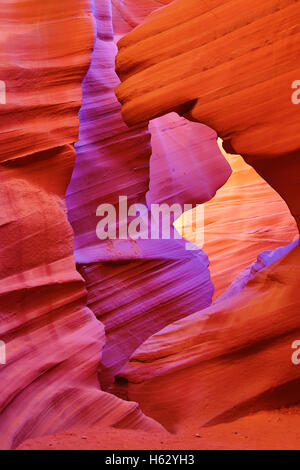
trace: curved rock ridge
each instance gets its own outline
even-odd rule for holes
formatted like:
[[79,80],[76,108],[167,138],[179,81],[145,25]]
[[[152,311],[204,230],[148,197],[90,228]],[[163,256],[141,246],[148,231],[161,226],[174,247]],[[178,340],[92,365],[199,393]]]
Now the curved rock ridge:
[[223,186],[232,173],[230,165],[223,156],[217,143],[217,135],[215,131],[204,125],[190,122],[173,112],[150,122],[149,129],[151,133],[151,141],[152,153],[150,163],[150,182],[147,197],[148,204],[165,203],[171,205],[175,203],[197,205],[210,201],[215,195],[217,190]]
[[145,23],[119,41],[119,53],[117,57],[117,71],[123,82],[117,89],[117,96],[123,105],[122,110],[125,121],[130,124],[136,124],[175,110],[192,120],[198,121],[212,127],[224,141],[225,148],[232,153],[242,154],[246,161],[285,199],[299,226],[300,201],[296,194],[299,183],[299,110],[292,100],[292,85],[299,76],[300,38],[299,24],[300,14],[300,0],[268,0],[264,2],[253,0],[246,3],[242,0],[217,0],[207,3],[196,0],[178,0],[149,16]]
[[[113,204],[118,215],[119,196],[126,196],[128,207],[133,204],[144,204],[150,208],[151,203],[193,204],[209,200],[230,176],[231,169],[218,146],[216,133],[205,126],[198,126],[174,114],[154,121],[150,126],[151,135],[147,125],[139,125],[129,129],[122,119],[120,106],[113,92],[119,81],[115,73],[116,38],[151,9],[158,6],[158,2],[145,2],[143,9],[135,2],[126,2],[126,16],[121,2],[111,2],[107,0],[95,0],[94,11],[97,24],[97,36],[92,57],[91,66],[83,84],[83,105],[80,112],[80,127],[79,140],[76,146],[76,164],[67,195],[68,216],[75,233],[75,257],[80,272],[85,279],[88,292],[88,305],[105,326],[106,340],[98,376],[103,387],[108,388],[133,351],[147,338],[171,322],[211,304],[213,289],[209,274],[207,257],[201,250],[189,251],[185,249],[185,241],[164,239],[161,233],[158,240],[152,239],[124,240],[119,238],[103,240],[97,239],[96,228],[100,218],[96,215],[97,209],[102,204]],[[174,230],[171,226],[171,237]]]
[[[233,0],[213,0],[208,3],[195,0],[178,0],[149,16],[145,23],[118,41],[119,53],[117,57],[117,72],[123,83],[116,89],[124,119],[129,124],[136,124],[175,111],[189,119],[211,126],[224,141],[224,148],[232,153],[239,153],[284,199],[299,226],[299,203],[298,191],[300,180],[299,123],[298,108],[292,103],[292,86],[300,71],[295,59],[300,57],[299,24],[300,2],[295,0],[269,0],[265,2]],[[225,419],[229,412],[235,414],[242,407],[249,411],[249,403],[275,390],[284,405],[291,395],[280,395],[283,388],[291,386],[299,379],[299,370],[291,361],[293,343],[299,335],[299,280],[300,258],[299,246],[295,243],[277,251],[260,255],[258,262],[246,270],[214,305],[173,323],[150,338],[135,352],[117,379],[119,384],[116,390],[124,396],[138,401],[144,411],[172,431],[176,431],[189,422],[198,426]],[[280,236],[282,241],[297,232],[285,216],[284,205],[276,198],[270,198],[270,220],[275,220],[278,228],[288,225],[288,233]],[[214,231],[219,229],[216,218],[219,195],[208,204],[207,230],[209,243],[214,241]],[[223,205],[230,186],[229,182],[219,194]],[[235,222],[232,214],[228,238],[235,236]],[[266,186],[260,186],[260,196],[267,196]]]
[[[252,0],[246,3],[241,0],[215,0],[205,3],[194,0],[178,0],[148,18],[146,24],[136,29],[119,41],[119,54],[117,58],[117,71],[123,82],[117,90],[118,96],[123,105],[123,115],[127,123],[138,123],[190,103],[189,117],[217,129],[221,137],[229,140],[236,153],[256,155],[277,155],[298,150],[297,132],[299,119],[297,106],[292,103],[292,83],[298,78],[299,66],[295,59],[300,55],[299,28],[300,4],[298,0],[267,0],[262,3],[257,0]],[[282,122],[286,124],[282,133]]]
[[159,425],[143,415],[136,403],[127,403],[100,390],[97,378],[97,368],[105,338],[103,327],[86,305],[86,293],[84,281],[75,268],[72,230],[67,220],[64,195],[72,173],[75,155],[73,144],[77,139],[79,126],[78,113],[81,102],[81,83],[89,65],[94,39],[94,24],[89,1],[77,0],[43,2],[32,0],[30,2],[6,1],[1,5],[0,71],[7,88],[7,104],[0,106],[0,136],[1,146],[0,187],[1,210],[0,221],[0,287],[1,309],[0,339],[6,343],[6,364],[0,364],[1,397],[0,402],[0,449],[14,448],[26,438],[52,433],[77,425],[91,425],[96,422],[121,427],[126,426],[142,429],[162,429]]
[[[245,268],[255,261],[257,254],[266,250],[273,252],[277,248],[285,245],[298,238],[297,225],[286,205],[282,199],[255,171],[252,167],[245,163],[241,156],[224,153],[224,157],[228,160],[233,171],[232,175],[223,187],[219,189],[215,197],[204,204],[204,240],[203,249],[209,258],[211,278],[215,289],[214,296],[215,300]],[[193,243],[197,243],[197,233],[184,217],[175,222],[179,231],[183,230],[182,223],[184,222],[184,236]]]
[[[7,364],[0,364],[0,448],[14,448],[26,439],[76,428],[130,428],[163,436],[166,428],[172,432],[191,422],[194,429],[213,420],[225,420],[225,414],[274,389],[280,394],[283,388],[298,383],[298,369],[291,362],[291,343],[299,337],[299,248],[296,242],[274,251],[265,252],[227,288],[236,273],[252,261],[252,252],[292,241],[296,231],[280,198],[236,157],[227,157],[235,172],[218,194],[232,171],[217,145],[217,132],[224,137],[228,147],[245,149],[246,158],[285,199],[294,215],[298,216],[299,159],[289,132],[296,129],[294,107],[286,120],[287,104],[277,109],[284,94],[282,87],[290,75],[281,73],[281,67],[291,67],[290,54],[297,58],[298,6],[296,0],[266,0],[264,4],[252,0],[253,11],[240,1],[211,0],[209,5],[198,0],[179,0],[168,6],[169,0],[70,0],[49,2],[4,0],[0,22],[0,79],[6,81],[6,105],[0,104],[1,125],[0,196],[3,205],[0,217],[0,341],[5,341]],[[96,235],[97,208],[101,203],[117,205],[119,196],[128,197],[128,204],[147,204],[147,216],[151,203],[206,203],[216,194],[205,209],[206,249],[215,261],[212,274],[221,297],[211,306],[213,288],[204,251],[187,251],[183,240],[99,240]],[[263,225],[277,228],[271,238],[266,231],[245,242],[249,252],[235,269],[231,260],[239,255],[240,231],[251,231],[261,216]],[[124,94],[124,117],[136,126],[127,128],[113,89],[120,84],[115,72],[116,40],[130,32],[120,43],[118,66],[125,83],[118,90]],[[256,194],[247,197],[248,219],[233,221],[246,186],[264,200],[264,210],[255,212]],[[270,80],[278,92],[270,97],[258,75],[278,64],[266,54],[270,49],[279,64],[275,80]],[[204,58],[206,65],[198,85],[194,61]],[[111,390],[115,373],[119,383],[117,391],[126,401],[103,390]],[[289,126],[284,138],[278,127],[278,118]],[[220,42],[225,51],[220,64],[215,63]],[[227,223],[231,227],[222,245],[219,236]],[[261,66],[260,60],[264,62],[253,83],[253,65]],[[263,100],[270,113],[263,115],[259,100]],[[291,49],[281,63],[283,44]],[[79,133],[74,173],[74,145]],[[138,347],[123,373],[119,371]],[[67,196],[68,216],[64,197],[72,174]],[[238,7],[247,23],[234,13]],[[144,17],[161,6],[147,21]],[[263,44],[262,24],[267,38]],[[223,208],[230,201],[232,210]],[[148,125],[147,120],[161,114]],[[239,48],[233,47],[238,36]],[[179,111],[185,118],[169,111]],[[186,118],[206,123],[189,122]]]
[[126,0],[126,2],[123,0],[111,0],[112,15],[115,38],[117,39],[123,36],[131,31],[135,27],[141,24],[148,15],[152,12],[172,2],[174,0],[144,0],[140,1],[134,0]]
[[[250,404],[274,390],[277,394],[277,403],[287,406],[289,400],[298,404],[296,380],[300,377],[300,368],[292,363],[293,343],[300,335],[298,283],[300,250],[296,242],[282,251],[272,257],[285,256],[266,267],[273,259],[268,255],[261,256],[259,262],[235,284],[221,300],[212,306],[178,321],[151,337],[135,352],[122,372],[117,378],[116,392],[121,396],[139,402],[143,411],[161,423],[171,432],[176,432],[193,425],[195,429],[207,424],[222,422],[230,417],[236,418],[240,409],[244,409],[244,413],[249,413]],[[288,396],[285,389],[289,386],[292,391]]]

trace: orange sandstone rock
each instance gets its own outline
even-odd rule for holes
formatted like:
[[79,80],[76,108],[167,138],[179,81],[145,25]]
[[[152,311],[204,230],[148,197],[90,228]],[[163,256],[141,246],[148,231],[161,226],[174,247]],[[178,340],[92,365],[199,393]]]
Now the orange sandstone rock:
[[299,183],[299,109],[292,101],[292,85],[299,75],[300,41],[299,29],[300,5],[299,0],[268,0],[264,2],[253,0],[246,2],[239,0],[228,1],[220,0],[205,3],[194,0],[177,0],[170,5],[152,14],[144,24],[120,40],[117,61],[118,73],[123,82],[117,89],[117,94],[123,105],[123,115],[126,122],[132,124],[144,121],[175,110],[189,118],[208,125],[216,130],[224,141],[226,150],[243,155],[248,163],[283,197],[299,223],[300,201],[296,194]]
[[[189,119],[211,126],[224,141],[225,149],[242,155],[249,164],[282,196],[299,226],[299,122],[299,111],[292,101],[292,84],[299,74],[300,41],[299,30],[300,1],[294,0],[268,0],[263,3],[253,0],[246,2],[240,0],[201,2],[194,0],[178,0],[151,15],[145,23],[120,40],[117,70],[123,83],[117,89],[117,95],[123,106],[122,110],[125,121],[134,125],[175,110]],[[274,389],[284,405],[292,396],[281,391],[298,383],[300,371],[291,361],[292,343],[300,335],[299,314],[300,309],[299,290],[299,247],[296,242],[287,248],[260,255],[257,262],[242,274],[216,304],[170,325],[145,342],[135,353],[119,377],[119,392],[131,399],[138,400],[144,411],[173,431],[184,428],[192,423],[199,426],[227,419],[229,411],[234,417],[242,406],[246,414],[251,401],[267,396]],[[279,216],[275,200],[270,208],[271,217]]]
[[0,220],[0,295],[1,309],[0,339],[6,343],[6,364],[0,364],[1,395],[0,400],[0,447],[5,449],[15,447],[26,438],[52,433],[76,425],[90,425],[96,422],[111,425],[156,429],[162,428],[143,415],[135,403],[126,403],[101,391],[97,379],[97,367],[105,339],[103,327],[86,305],[86,292],[83,279],[76,270],[73,252],[73,233],[66,217],[64,195],[72,173],[75,156],[73,144],[77,139],[79,126],[78,111],[81,104],[81,83],[89,65],[94,38],[94,26],[89,1],[77,0],[43,2],[32,0],[27,2],[10,1],[1,6],[0,71],[7,88],[7,104],[0,107],[0,139],[1,145],[0,190],[1,209]]

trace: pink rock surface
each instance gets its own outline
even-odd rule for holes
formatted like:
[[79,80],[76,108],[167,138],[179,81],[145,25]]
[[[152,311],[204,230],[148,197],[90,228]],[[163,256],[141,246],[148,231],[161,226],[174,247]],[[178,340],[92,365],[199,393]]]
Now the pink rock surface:
[[0,448],[14,447],[27,438],[52,433],[80,423],[87,425],[98,422],[109,425],[156,429],[161,427],[144,416],[135,403],[127,403],[101,391],[97,379],[97,367],[105,339],[103,327],[86,306],[86,292],[83,279],[76,270],[73,252],[73,233],[66,217],[64,195],[72,173],[75,155],[72,143],[77,140],[79,126],[78,113],[81,102],[81,83],[89,65],[94,36],[93,22],[89,1],[46,2],[42,6],[38,0],[25,3],[12,1],[3,5],[1,24],[0,68],[7,85],[7,105],[0,108],[1,119],[0,138],[2,151],[0,173],[1,213],[0,220],[1,242],[0,254],[1,340],[6,342],[7,363],[0,365],[1,384],[0,415]]
[[280,4],[275,0],[269,0],[263,3],[253,0],[246,3],[241,0],[216,0],[209,4],[191,0],[177,0],[170,5],[150,15],[145,23],[121,39],[118,44],[117,70],[122,82],[117,91],[125,121],[130,124],[137,124],[175,110],[189,119],[211,126],[225,142],[226,150],[243,155],[248,163],[283,197],[299,224],[300,203],[296,193],[299,183],[299,110],[292,100],[292,86],[299,72],[299,66],[295,66],[295,58],[300,56],[298,21],[300,13],[300,5],[298,0],[283,0]]
[[[298,71],[294,59],[299,56],[299,35],[297,21],[300,13],[299,2],[291,0],[258,2],[254,0],[248,2],[216,0],[209,4],[192,0],[179,0],[151,15],[144,24],[120,40],[117,67],[122,83],[117,90],[124,118],[130,124],[137,124],[175,110],[187,118],[212,126],[225,141],[226,149],[242,154],[250,165],[282,196],[299,226],[299,198],[296,191],[299,186],[299,139],[296,131],[299,127],[298,109],[291,101],[291,85]],[[300,267],[299,248],[296,241],[293,245],[272,253],[260,255],[258,262],[240,276],[219,301],[212,306],[169,325],[148,340],[135,352],[119,378],[119,394],[138,400],[144,411],[162,423],[172,432],[194,423],[199,426],[226,419],[230,411],[234,417],[241,406],[247,411],[249,403],[268,394],[275,389],[284,405],[291,398],[286,388],[298,385],[300,371],[291,360],[292,343],[299,337],[299,271]],[[275,199],[270,207],[271,216],[278,216]]]
[[[0,337],[7,345],[7,364],[0,366],[2,393],[0,400],[0,448],[14,448],[26,439],[96,426],[97,432],[106,434],[108,427],[130,428],[142,436],[169,437],[164,428],[182,433],[250,411],[249,403],[265,407],[272,389],[279,405],[297,401],[298,369],[291,361],[291,343],[299,337],[299,247],[296,243],[260,254],[256,263],[252,263],[258,251],[276,248],[293,240],[297,232],[285,204],[256,173],[235,157],[229,158],[234,174],[217,146],[217,132],[225,139],[227,148],[243,151],[245,158],[285,200],[299,223],[299,158],[295,109],[282,102],[290,89],[283,88],[297,70],[298,38],[299,1],[291,0],[256,2],[212,0],[210,5],[196,0],[154,0],[74,0],[45,2],[12,0],[3,4],[0,25],[0,79],[7,83],[7,105],[0,107],[1,181],[0,250]],[[150,204],[154,202],[205,204],[205,250],[187,251],[182,240],[99,240],[96,235],[97,208],[101,203],[117,205],[119,196],[128,196],[128,203]],[[127,128],[113,90],[120,84],[115,72],[116,41],[123,35],[117,60],[119,73],[124,83],[118,87],[125,120],[135,127]],[[224,294],[211,306],[213,290],[205,251],[209,254],[217,295]],[[113,430],[111,435],[127,437],[127,431]],[[285,66],[289,69],[270,78],[271,71],[282,71]],[[166,7],[145,19],[147,14],[162,6]],[[118,385],[112,386],[116,373]]]
[[[276,192],[250,165],[246,164],[241,156],[227,154],[223,152],[233,171],[232,175],[223,187],[219,189],[215,197],[203,205],[204,215],[204,240],[203,249],[210,261],[210,271],[215,290],[214,295],[215,300],[228,287],[241,272],[255,261],[258,254],[266,250],[271,251],[284,246],[299,238],[297,225],[286,204]],[[186,222],[184,229],[185,237],[193,243],[197,242],[198,233]],[[183,218],[176,223],[179,227],[187,220]]]
[[[267,268],[254,272],[249,276],[246,283],[242,279],[223,300],[210,307],[170,325],[149,339],[136,351],[123,371],[119,376],[116,391],[121,396],[139,402],[144,412],[160,422],[171,432],[179,432],[186,428],[203,426],[226,421],[229,417],[234,420],[242,412],[246,414],[255,400],[266,398],[275,390],[277,406],[298,403],[297,388],[300,376],[299,367],[292,363],[292,344],[300,335],[298,286],[299,266],[299,245],[293,250]],[[269,402],[265,399],[263,407]],[[260,268],[264,268],[266,264],[261,264]]]
[[[121,3],[114,2],[111,16],[111,1],[97,0],[94,5],[98,32],[92,57],[91,66],[83,84],[83,104],[80,114],[80,134],[76,149],[76,164],[67,196],[68,216],[75,233],[75,256],[79,269],[85,280],[88,292],[88,305],[105,326],[106,342],[99,370],[99,380],[107,388],[113,381],[115,375],[137,347],[147,338],[171,322],[211,304],[213,288],[209,275],[207,257],[202,251],[190,252],[185,250],[185,243],[177,240],[98,240],[95,228],[100,219],[95,215],[99,204],[113,204],[118,212],[119,196],[127,196],[128,206],[134,203],[147,204],[164,202],[175,203],[197,203],[209,200],[228,178],[231,171],[218,146],[216,133],[205,126],[199,126],[175,115],[166,116],[151,123],[149,130],[147,125],[140,125],[129,129],[122,119],[120,106],[113,92],[119,81],[115,73],[116,38],[144,14],[145,8],[136,10],[136,2],[126,5],[126,16]],[[156,6],[158,2],[149,2],[147,11]]]

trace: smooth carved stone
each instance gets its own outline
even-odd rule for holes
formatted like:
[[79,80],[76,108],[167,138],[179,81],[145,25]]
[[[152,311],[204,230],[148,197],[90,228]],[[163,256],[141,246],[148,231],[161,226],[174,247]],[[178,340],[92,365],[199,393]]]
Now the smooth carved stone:
[[96,214],[98,205],[111,203],[118,213],[119,196],[127,196],[128,206],[138,203],[146,204],[166,202],[171,204],[200,203],[211,199],[232,173],[218,146],[216,132],[205,126],[200,126],[174,114],[152,121],[148,129],[147,123],[129,128],[122,119],[121,107],[115,96],[114,89],[119,83],[115,70],[116,40],[120,34],[128,30],[154,8],[160,6],[162,2],[126,2],[126,9],[123,2],[96,0],[95,5],[97,35],[89,71],[83,83],[83,103],[80,113],[80,129],[79,140],[76,146],[76,164],[67,195],[68,216],[75,233],[75,256],[80,272],[85,279],[88,293],[88,305],[97,317],[105,326],[106,340],[99,369],[100,384],[107,389],[113,384],[115,374],[119,372],[134,350],[150,336],[172,322],[212,303],[213,285],[210,279],[207,256],[200,250],[195,252],[185,250],[185,241],[161,239],[129,240],[115,239],[99,240],[95,230],[100,219]]
[[299,226],[300,202],[296,192],[300,182],[299,129],[299,107],[292,103],[292,84],[299,77],[300,39],[299,21],[300,17],[300,2],[296,0],[267,0],[263,2],[253,0],[245,2],[241,0],[201,2],[197,0],[177,0],[170,5],[150,15],[145,23],[119,41],[119,53],[117,57],[117,71],[123,83],[117,89],[117,96],[123,105],[122,111],[125,121],[130,124],[139,123],[175,110],[193,120],[209,125],[224,139],[226,149],[232,152],[242,154],[246,159],[275,189],[285,199]]
[[1,147],[0,188],[1,211],[0,218],[0,292],[1,306],[0,339],[5,342],[7,363],[0,365],[1,396],[0,401],[0,449],[14,448],[27,438],[49,434],[77,426],[97,423],[142,429],[162,429],[159,425],[143,415],[136,403],[127,403],[100,390],[97,378],[97,368],[105,340],[104,327],[86,306],[86,292],[83,279],[76,270],[73,252],[73,232],[67,220],[64,196],[71,177],[75,156],[73,144],[77,139],[79,126],[78,111],[81,104],[81,83],[89,65],[94,38],[93,20],[88,0],[75,0],[43,2],[32,0],[28,2],[10,1],[1,6],[0,70],[7,87],[7,104],[0,107],[0,137]]
[[300,308],[299,295],[299,246],[293,245],[280,252],[278,256],[287,255],[265,268],[272,260],[265,256],[265,262],[260,261],[248,276],[239,280],[240,285],[234,285],[224,299],[212,306],[170,325],[149,339],[135,352],[122,372],[117,378],[116,393],[130,400],[137,400],[145,413],[160,422],[170,431],[177,432],[235,418],[241,414],[247,414],[251,408],[256,409],[274,406],[283,406],[299,402],[298,391],[300,376],[300,368],[292,363],[292,344],[299,337],[300,331],[299,313]]
[[[299,144],[296,131],[300,129],[298,107],[292,104],[292,84],[300,70],[297,59],[300,54],[299,28],[300,4],[298,0],[267,0],[263,2],[252,0],[246,3],[242,0],[214,0],[208,3],[195,0],[178,0],[147,18],[147,22],[123,38],[118,43],[120,52],[117,58],[117,71],[123,83],[117,90],[118,97],[123,104],[123,115],[127,123],[139,123],[183,106],[188,108],[186,115],[217,130],[222,138],[229,140],[236,153],[269,156],[298,150]],[[281,132],[283,121],[285,132]]]
[[[128,124],[138,124],[175,110],[189,119],[211,126],[224,140],[225,149],[242,154],[248,163],[283,197],[299,226],[300,202],[298,195],[300,169],[299,132],[299,111],[292,101],[292,84],[299,76],[300,38],[299,24],[300,2],[295,0],[268,0],[264,2],[235,0],[213,0],[209,2],[194,0],[179,0],[154,13],[139,27],[119,41],[119,53],[117,57],[117,72],[122,81],[116,92],[122,106],[122,114]],[[258,398],[267,397],[274,389],[281,406],[299,398],[290,390],[299,383],[300,371],[291,361],[292,343],[299,335],[299,273],[300,265],[299,248],[296,243],[267,255],[260,255],[258,261],[243,273],[214,305],[168,326],[146,341],[134,354],[119,376],[116,391],[129,399],[138,400],[143,410],[172,431],[182,429],[188,423],[198,426],[225,419],[236,417],[239,409],[249,412],[249,404]],[[273,204],[274,216],[279,216]]]
[[[204,240],[203,249],[210,261],[210,271],[215,290],[213,299],[217,299],[242,271],[254,262],[258,253],[268,250],[273,250],[286,245],[299,237],[296,223],[283,199],[256,172],[251,166],[247,165],[241,156],[227,154],[223,152],[233,171],[231,177],[212,199],[204,204]],[[197,243],[198,234],[189,223],[185,223],[184,230],[185,237],[193,243]],[[175,223],[180,227],[185,220],[184,216]]]
[[[120,193],[128,195],[129,202],[204,202],[211,198],[230,176],[230,168],[218,149],[215,131],[172,114],[157,119],[150,124],[151,137],[144,120],[157,114],[178,109],[189,118],[204,120],[225,137],[226,123],[223,112],[218,114],[219,99],[207,90],[207,110],[199,93],[183,102],[182,97],[196,89],[185,74],[192,68],[185,53],[202,58],[200,41],[220,38],[225,48],[224,63],[235,49],[232,23],[243,32],[240,17],[225,9],[225,2],[211,0],[209,8],[202,2],[177,2],[153,15],[153,24],[146,23],[131,35],[142,35],[142,48],[136,39],[124,52],[123,58],[132,72],[143,73],[144,59],[148,70],[144,86],[161,86],[159,80],[170,80],[170,75],[152,77],[153,68],[170,71],[184,41],[183,65],[178,67],[180,79],[175,88],[176,102],[169,108],[163,85],[161,98],[135,108],[136,127],[127,129],[112,90],[120,83],[114,73],[115,41],[143,21],[146,15],[169,0],[122,1],[94,0],[94,18],[89,0],[44,1],[43,6],[36,0],[25,3],[15,1],[3,3],[0,46],[1,79],[7,83],[7,104],[0,108],[1,178],[0,255],[1,338],[7,345],[7,365],[0,365],[2,393],[0,401],[0,448],[13,448],[27,438],[55,433],[72,427],[97,425],[162,432],[161,425],[143,414],[136,403],[124,401],[101,390],[97,378],[108,388],[132,352],[150,336],[122,378],[130,381],[128,396],[137,396],[144,409],[170,429],[193,417],[202,423],[273,386],[290,383],[297,375],[297,369],[284,369],[289,342],[298,329],[297,285],[299,252],[294,250],[282,261],[255,277],[256,271],[268,264],[273,255],[267,255],[237,279],[217,305],[204,313],[220,313],[210,318],[203,331],[203,317],[192,313],[210,305],[213,291],[205,253],[187,253],[181,244],[160,240],[156,243],[102,244],[95,238],[95,209],[102,202],[114,202]],[[296,154],[283,169],[281,155],[271,168],[267,159],[259,160],[260,171],[286,192],[286,199],[297,216],[299,209],[289,201],[296,201],[298,179]],[[73,144],[78,138],[81,85],[89,66],[89,72],[84,80],[79,142],[77,146],[76,164],[68,194],[69,217],[75,233],[75,257],[86,284],[75,268],[72,230],[67,220],[64,196],[71,177],[75,155]],[[288,15],[297,2],[276,2],[285,12],[284,21],[293,27],[281,33],[283,43],[293,41],[298,29]],[[272,2],[266,1],[263,5],[253,1],[253,13],[243,2],[226,2],[246,13],[249,22],[267,12]],[[242,370],[245,349],[249,357],[250,369],[254,374],[264,360],[263,378],[252,386]],[[234,122],[236,112],[242,112],[239,126],[245,121],[245,105],[261,110],[253,98],[241,99],[242,109],[226,95]],[[238,362],[220,361],[222,343]],[[245,25],[247,30],[241,54],[251,45],[252,29]],[[202,85],[214,87],[218,78],[204,75]],[[233,389],[235,376],[242,376],[244,388]],[[161,28],[161,15],[176,28]],[[274,11],[274,35],[282,24]],[[202,364],[212,347],[210,369]],[[266,145],[275,146],[265,128]],[[219,67],[211,54],[209,67]],[[228,398],[222,398],[219,388],[228,391]],[[194,18],[196,9],[207,16]],[[226,85],[226,67],[220,83]],[[213,55],[220,41],[209,49]],[[170,323],[168,329],[150,337]],[[298,51],[292,42],[290,54]],[[211,397],[216,397],[219,406],[215,407]],[[135,376],[142,382],[137,390]],[[147,55],[140,54],[146,44]],[[141,92],[138,83],[132,90]],[[221,35],[229,35],[228,44]],[[270,367],[278,360],[278,369]],[[207,28],[200,29],[202,19]],[[202,400],[199,404],[198,383]],[[207,404],[204,414],[201,403]],[[291,184],[282,185],[285,178]],[[248,283],[242,294],[238,292]]]

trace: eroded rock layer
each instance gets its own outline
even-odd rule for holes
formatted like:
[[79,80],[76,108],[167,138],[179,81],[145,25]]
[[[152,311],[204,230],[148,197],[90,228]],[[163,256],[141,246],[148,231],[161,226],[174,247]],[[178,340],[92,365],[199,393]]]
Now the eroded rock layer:
[[1,5],[0,71],[7,88],[6,105],[0,108],[0,140],[1,144],[0,187],[1,208],[0,223],[0,302],[0,339],[6,343],[6,364],[0,364],[1,389],[0,408],[0,448],[14,447],[27,438],[55,432],[76,425],[89,425],[96,422],[113,425],[155,429],[160,427],[144,416],[135,403],[127,403],[101,391],[97,379],[97,367],[105,339],[103,327],[86,305],[86,292],[83,278],[76,272],[73,251],[73,233],[66,217],[64,195],[72,173],[75,156],[73,144],[77,139],[79,126],[78,113],[81,102],[81,83],[89,65],[94,39],[94,22],[89,1],[42,2],[31,0],[30,2],[6,1]]
[[[127,197],[127,207],[133,204],[147,204],[163,202],[184,204],[204,202],[210,199],[229,177],[231,171],[218,146],[216,133],[207,127],[196,125],[174,114],[157,120],[151,124],[149,133],[147,125],[142,124],[129,129],[122,119],[120,106],[113,92],[119,81],[115,73],[116,37],[128,30],[147,12],[158,6],[158,2],[145,2],[143,8],[137,8],[136,2],[129,2],[124,13],[123,2],[111,2],[107,0],[95,0],[95,14],[98,30],[90,68],[83,84],[83,104],[80,114],[80,137],[76,147],[77,154],[75,168],[67,197],[68,215],[75,232],[75,256],[80,271],[86,281],[88,293],[88,305],[105,326],[106,342],[99,370],[99,379],[103,386],[109,387],[117,373],[133,352],[143,341],[169,323],[211,304],[213,286],[210,280],[207,256],[200,250],[195,252],[185,250],[185,241],[164,239],[161,233],[158,239],[112,239],[100,240],[95,231],[100,219],[96,209],[103,204],[112,204],[119,215],[119,196]],[[171,239],[174,230],[171,226]]]
[[[204,217],[204,232],[203,249],[211,262],[209,267],[215,290],[214,295],[215,300],[226,289],[243,270],[251,265],[257,259],[257,254],[266,250],[271,251],[286,245],[299,237],[296,223],[282,198],[259,176],[251,166],[247,165],[241,156],[227,154],[223,152],[233,171],[232,175],[223,187],[219,189],[215,197],[203,205]],[[183,217],[175,223],[181,227],[185,221],[184,236],[193,243],[197,243],[198,233]],[[194,217],[190,217],[192,221]]]
[[118,96],[123,105],[123,115],[126,122],[136,124],[177,109],[190,119],[209,125],[224,139],[226,149],[244,156],[249,164],[283,197],[299,223],[300,203],[296,193],[299,186],[299,110],[292,100],[292,85],[299,75],[300,42],[299,35],[300,2],[296,0],[268,0],[263,3],[255,0],[245,2],[241,0],[217,0],[207,3],[196,0],[177,0],[170,5],[152,14],[144,24],[120,40],[117,61],[118,73],[123,82],[117,89]]
[[[244,407],[244,414],[250,402],[274,390],[278,393],[277,402],[280,406],[298,402],[297,385],[300,375],[299,367],[292,363],[292,344],[300,335],[299,312],[299,248],[294,245],[284,251],[293,250],[267,268],[268,258],[262,261],[235,286],[224,299],[211,307],[172,324],[149,339],[136,351],[118,379],[119,385],[116,390],[121,396],[138,401],[144,412],[156,419],[173,432],[181,430],[192,425],[196,429],[211,422],[221,422],[227,419],[230,411],[231,420],[238,415],[240,408]],[[267,406],[267,399],[263,406]]]
[[[119,45],[120,52],[117,59],[119,74],[124,83],[118,88],[118,96],[124,104],[123,113],[127,122],[136,123],[192,102],[188,116],[198,121],[203,122],[218,130],[221,136],[230,141],[236,153],[269,155],[298,150],[297,130],[299,125],[298,112],[291,99],[291,87],[299,71],[298,59],[300,54],[299,35],[299,21],[300,9],[298,0],[268,0],[262,3],[256,0],[252,0],[246,3],[241,0],[215,0],[205,3],[194,0],[177,0],[167,7],[154,13],[142,27],[138,28],[120,40]],[[284,118],[285,132],[281,132]]]
[[[96,230],[99,204],[117,205],[119,196],[127,196],[127,204],[146,204],[146,217],[152,203],[203,203],[210,200],[230,176],[230,167],[217,146],[217,133],[224,138],[226,147],[239,152],[282,195],[297,219],[299,214],[299,163],[296,108],[291,101],[291,84],[299,70],[299,2],[292,0],[268,0],[264,1],[211,0],[210,4],[196,0],[178,0],[168,7],[169,0],[73,0],[48,2],[5,0],[2,5],[0,49],[0,79],[7,83],[7,104],[0,108],[1,179],[0,252],[0,340],[6,342],[7,364],[0,366],[2,393],[0,401],[0,448],[14,447],[27,438],[59,432],[71,427],[108,426],[164,432],[161,424],[173,432],[192,422],[193,429],[216,420],[274,389],[287,405],[287,397],[282,388],[298,383],[299,371],[291,362],[291,344],[299,335],[299,249],[297,243],[261,254],[211,307],[213,288],[204,251],[187,251],[183,240],[98,240]],[[212,270],[218,293],[223,292],[238,271],[253,259],[254,252],[294,240],[296,231],[281,200],[250,170],[231,157],[234,175],[205,209],[206,247],[214,263]],[[117,61],[119,74],[124,82],[118,89],[125,120],[135,127],[127,128],[113,89],[120,84],[115,72],[116,41],[125,34]],[[72,229],[67,220],[64,196],[74,167],[74,143],[78,138],[82,81],[83,95],[75,167],[67,195],[68,217],[75,234],[75,249]],[[247,203],[246,221],[241,222],[240,192],[256,190]],[[125,401],[101,390],[111,388],[116,373],[119,377],[116,392],[126,399],[139,400],[146,417],[136,402]],[[236,234],[243,231],[252,233],[244,246],[248,253],[240,253]],[[267,232],[253,235],[261,218],[263,227],[275,227],[271,238]],[[255,211],[256,198],[265,200],[263,211]],[[160,6],[164,7],[145,20],[146,15]],[[248,181],[238,179],[246,170]],[[219,235],[227,233],[222,245]],[[137,348],[124,370],[119,372]],[[223,209],[230,200],[231,208]]]
[[[118,74],[123,82],[117,89],[125,121],[132,125],[175,111],[194,121],[211,126],[224,140],[225,148],[232,152],[241,153],[248,163],[282,196],[299,225],[299,198],[297,193],[300,181],[299,123],[298,108],[292,102],[292,84],[299,74],[300,43],[299,38],[300,1],[294,0],[269,0],[265,2],[232,0],[216,0],[208,3],[195,0],[177,0],[170,5],[152,14],[145,23],[120,40],[117,61]],[[298,384],[300,370],[291,362],[292,345],[299,335],[299,271],[300,267],[299,248],[296,241],[292,245],[259,255],[257,262],[244,271],[214,305],[170,325],[145,342],[135,353],[119,377],[119,393],[140,402],[144,411],[174,431],[191,422],[198,426],[225,419],[229,412],[234,412],[275,389],[284,405],[291,397],[286,388]],[[279,217],[276,197],[270,207],[270,217]],[[217,209],[213,200],[210,205],[212,220]],[[299,398],[295,392],[292,397],[298,404]]]

